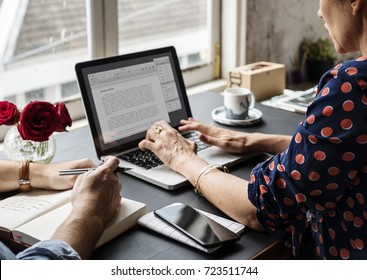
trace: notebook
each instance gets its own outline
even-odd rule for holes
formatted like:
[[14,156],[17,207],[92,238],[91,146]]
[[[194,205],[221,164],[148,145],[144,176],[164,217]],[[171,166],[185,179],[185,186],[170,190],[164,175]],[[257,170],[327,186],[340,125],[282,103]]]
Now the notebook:
[[[137,223],[142,226],[156,232],[175,240],[197,249],[203,251],[207,253],[211,253],[222,247],[222,246],[211,248],[205,248],[195,241],[168,224],[163,221],[155,216],[153,212],[149,212],[137,220]],[[245,226],[232,220],[228,219],[197,209],[200,212],[205,215],[229,229],[238,234],[244,233]],[[165,207],[170,207],[175,205],[176,203],[171,204]]]
[[[76,64],[75,69],[87,118],[98,158],[102,160],[106,155],[114,155],[120,158],[120,166],[133,168],[126,173],[168,190],[174,190],[187,184],[187,180],[182,176],[160,162],[156,162],[152,153],[147,152],[142,155],[137,144],[144,138],[148,129],[158,120],[166,120],[172,127],[177,128],[181,119],[186,119],[192,116],[178,58],[174,47],[167,47],[157,49],[88,61]],[[249,154],[242,156],[228,154],[216,147],[211,146],[197,152],[210,163],[229,166],[253,156]],[[142,166],[147,162],[149,166]]]

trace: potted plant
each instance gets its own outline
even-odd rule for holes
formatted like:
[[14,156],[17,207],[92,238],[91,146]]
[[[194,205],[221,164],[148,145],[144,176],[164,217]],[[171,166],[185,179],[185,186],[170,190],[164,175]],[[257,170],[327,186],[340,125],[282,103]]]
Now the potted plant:
[[320,39],[313,41],[308,39],[304,39],[301,43],[300,50],[304,53],[306,66],[306,71],[309,82],[318,82],[322,75],[328,70],[333,67],[336,58],[335,51],[334,47],[332,43],[329,39]]

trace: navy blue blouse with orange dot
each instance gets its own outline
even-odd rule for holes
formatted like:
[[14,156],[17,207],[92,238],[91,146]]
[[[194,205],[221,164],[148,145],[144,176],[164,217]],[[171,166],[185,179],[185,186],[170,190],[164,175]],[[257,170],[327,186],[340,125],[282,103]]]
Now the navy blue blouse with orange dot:
[[264,227],[275,232],[283,231],[286,243],[293,248],[294,255],[298,256],[303,236],[310,226],[316,257],[323,259],[367,259],[367,69],[367,56],[339,64],[323,75],[319,83],[316,97],[307,110],[305,120],[299,124],[295,131],[289,146],[283,153],[275,155],[268,160],[259,164],[252,170],[248,192],[250,201],[258,208],[257,217]]

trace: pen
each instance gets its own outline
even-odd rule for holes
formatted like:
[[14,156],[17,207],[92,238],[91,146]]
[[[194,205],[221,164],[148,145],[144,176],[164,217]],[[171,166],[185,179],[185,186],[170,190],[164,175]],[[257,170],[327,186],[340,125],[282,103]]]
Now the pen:
[[[86,172],[95,170],[97,168],[79,168],[81,169],[77,169],[61,170],[59,172],[59,176],[73,175],[77,175],[82,174]],[[121,167],[117,167],[115,170],[115,172],[124,172],[132,169],[133,168]]]

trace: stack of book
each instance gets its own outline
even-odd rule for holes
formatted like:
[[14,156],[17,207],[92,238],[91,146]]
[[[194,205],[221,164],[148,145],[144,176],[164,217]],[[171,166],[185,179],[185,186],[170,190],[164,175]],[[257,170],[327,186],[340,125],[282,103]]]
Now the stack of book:
[[301,114],[305,114],[307,110],[308,106],[314,99],[316,96],[317,85],[311,88],[304,91],[294,91],[287,89],[285,89],[282,95],[275,96],[266,101],[261,102],[261,104],[272,107],[292,112],[300,113]]

